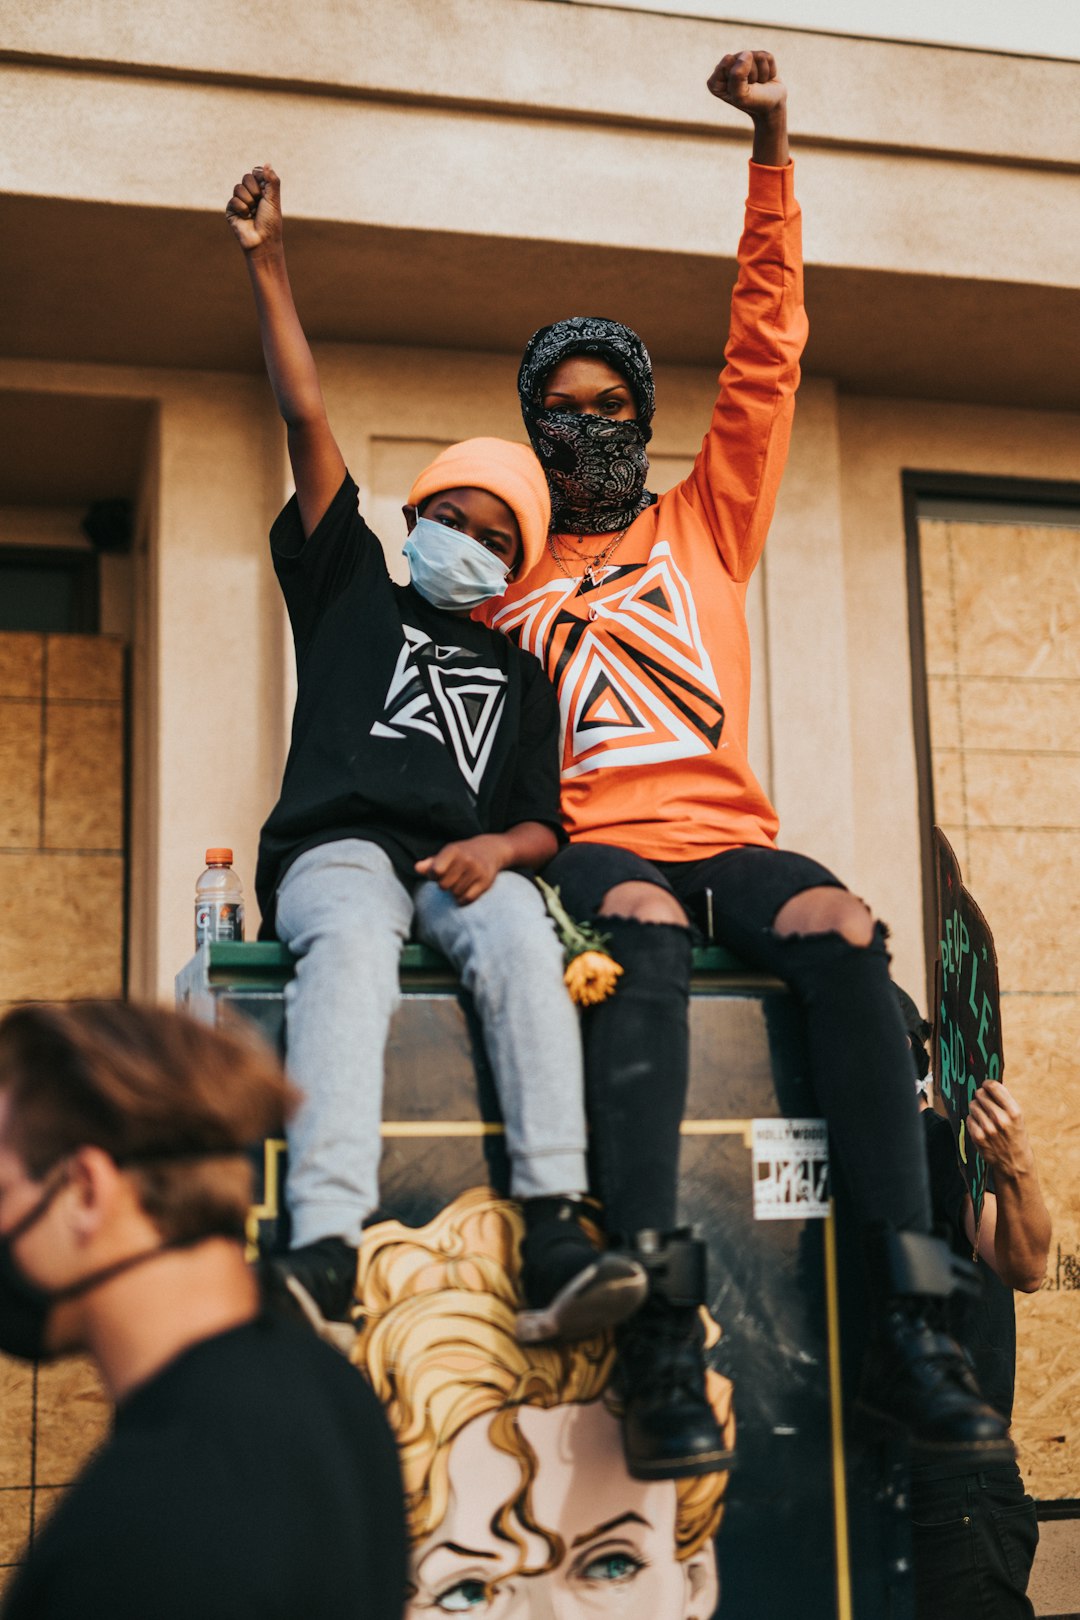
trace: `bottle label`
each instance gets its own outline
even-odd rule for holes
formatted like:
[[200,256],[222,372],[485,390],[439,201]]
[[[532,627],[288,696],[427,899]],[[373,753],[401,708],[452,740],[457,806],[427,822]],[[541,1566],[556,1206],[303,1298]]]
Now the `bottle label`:
[[223,901],[198,901],[195,908],[195,935],[197,948],[207,941],[244,941],[244,909],[242,903]]

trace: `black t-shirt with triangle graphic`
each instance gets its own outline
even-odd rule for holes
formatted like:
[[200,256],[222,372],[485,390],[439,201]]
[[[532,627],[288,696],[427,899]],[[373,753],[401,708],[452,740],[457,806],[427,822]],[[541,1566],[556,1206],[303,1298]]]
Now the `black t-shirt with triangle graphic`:
[[335,840],[360,837],[385,849],[403,882],[412,885],[414,862],[437,852],[444,844],[534,820],[550,825],[562,840],[558,771],[559,711],[554,691],[538,661],[502,635],[475,621],[433,608],[411,588],[390,581],[380,543],[358,513],[358,489],[348,474],[313,534],[305,541],[295,496],[285,507],[270,530],[271,553],[290,617],[296,650],[298,687],[290,748],[278,801],[262,829],[255,887],[263,918],[262,937],[272,937],[276,889],[292,861],[305,850]]

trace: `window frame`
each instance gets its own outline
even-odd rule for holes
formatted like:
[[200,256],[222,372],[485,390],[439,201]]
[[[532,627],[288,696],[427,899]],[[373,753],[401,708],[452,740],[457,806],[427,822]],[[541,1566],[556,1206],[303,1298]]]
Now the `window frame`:
[[[937,953],[936,904],[932,831],[935,820],[920,546],[919,539],[920,502],[936,497],[981,503],[991,510],[995,504],[1029,508],[1032,521],[1038,522],[1040,509],[1047,512],[1046,522],[1056,522],[1047,509],[1075,508],[1080,524],[1080,482],[978,475],[904,468],[901,474],[906,556],[913,730],[915,747],[923,905],[924,943],[928,1005],[933,1000],[934,968]],[[1019,521],[1013,512],[1008,521]]]

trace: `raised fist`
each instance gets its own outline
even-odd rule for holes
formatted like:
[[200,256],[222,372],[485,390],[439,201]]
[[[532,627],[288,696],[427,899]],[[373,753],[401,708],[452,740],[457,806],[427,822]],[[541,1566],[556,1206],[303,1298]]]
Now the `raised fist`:
[[233,193],[225,208],[226,219],[240,245],[247,252],[281,241],[283,223],[280,205],[280,179],[269,164],[254,166],[233,189]]
[[787,99],[787,89],[779,78],[774,57],[769,52],[744,50],[724,56],[707,81],[710,92],[719,99],[752,117],[764,117],[784,107]]

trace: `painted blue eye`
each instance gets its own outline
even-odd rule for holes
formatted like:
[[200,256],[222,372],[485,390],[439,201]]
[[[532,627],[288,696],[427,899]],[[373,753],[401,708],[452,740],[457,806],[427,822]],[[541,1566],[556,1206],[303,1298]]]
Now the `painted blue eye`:
[[626,1553],[611,1553],[600,1556],[588,1563],[582,1571],[584,1578],[591,1581],[613,1583],[631,1581],[643,1566],[639,1560]]
[[458,1583],[441,1594],[436,1603],[437,1609],[444,1613],[461,1613],[474,1612],[482,1606],[486,1606],[488,1599],[488,1590],[484,1583],[475,1579],[467,1579]]

